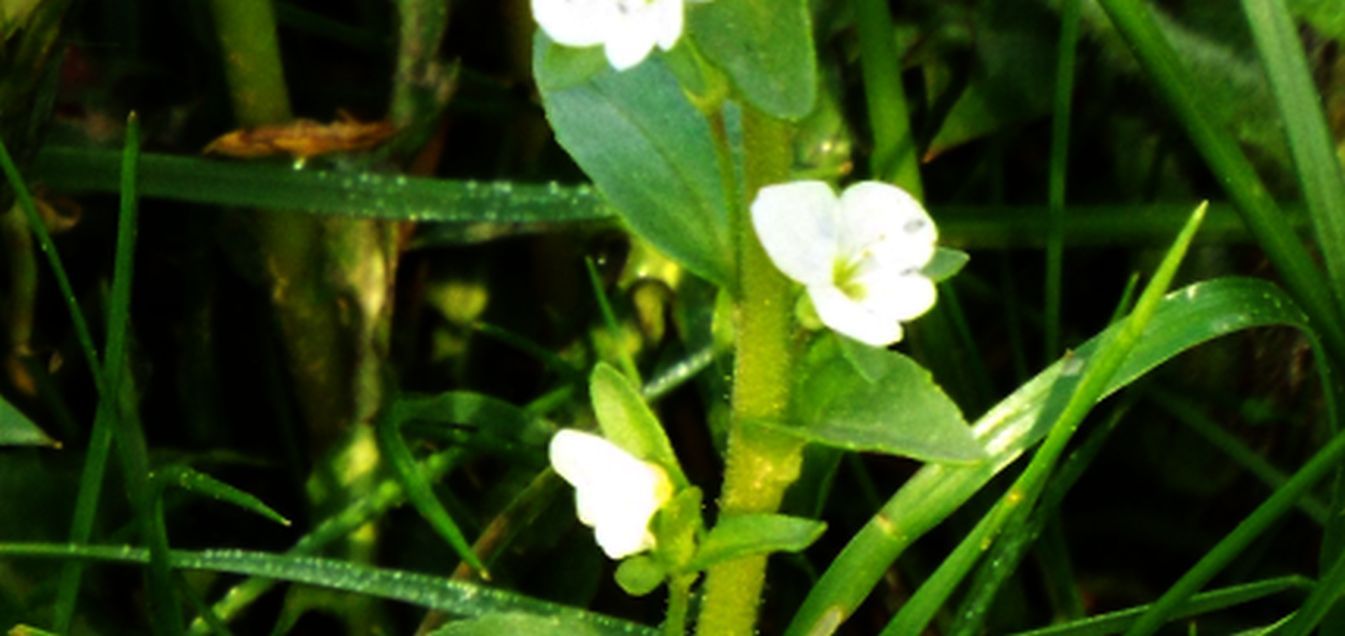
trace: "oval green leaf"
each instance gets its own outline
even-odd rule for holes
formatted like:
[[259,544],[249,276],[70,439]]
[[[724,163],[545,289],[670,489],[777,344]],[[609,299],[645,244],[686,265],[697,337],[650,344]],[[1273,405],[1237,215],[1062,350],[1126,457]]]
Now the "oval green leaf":
[[817,95],[817,68],[808,3],[803,0],[716,0],[690,8],[688,19],[691,35],[704,56],[726,72],[746,101],[764,112],[780,118],[798,120],[812,111]]
[[820,444],[848,450],[878,452],[934,462],[971,463],[983,459],[985,454],[957,406],[934,381],[927,370],[900,353],[878,349],[847,352],[837,338],[823,337],[802,360],[801,379],[795,391],[790,423],[786,425],[764,423]]
[[688,484],[661,424],[655,415],[629,380],[616,369],[605,363],[598,363],[590,377],[590,394],[594,411],[604,437],[621,448],[642,459],[655,462],[670,471],[670,476],[679,489]]
[[820,537],[827,527],[825,523],[805,518],[776,514],[747,514],[725,517],[709,532],[687,569],[694,571],[702,570],[722,562],[740,558],[777,552],[798,552],[805,549]]
[[555,45],[539,32],[535,41],[534,67],[544,109],[559,143],[591,179],[633,231],[695,273],[722,286],[730,281],[733,268],[729,237],[728,198],[721,178],[724,173],[710,124],[690,101],[659,55],[650,58],[634,68],[619,73],[609,68],[584,78],[592,52]]

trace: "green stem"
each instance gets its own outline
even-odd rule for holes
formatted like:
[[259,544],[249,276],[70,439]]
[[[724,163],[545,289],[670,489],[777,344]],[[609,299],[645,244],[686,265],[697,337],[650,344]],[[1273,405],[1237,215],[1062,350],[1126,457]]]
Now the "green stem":
[[684,636],[686,632],[686,619],[689,607],[690,589],[696,578],[696,575],[679,575],[671,578],[668,583],[668,607],[663,632],[665,636]]
[[[782,419],[788,407],[791,365],[793,360],[793,288],[765,253],[747,221],[744,206],[738,210],[735,227],[739,267],[735,317],[736,356],[731,419],[723,487],[719,504],[721,519],[738,514],[776,511],[787,487],[797,478],[802,446],[797,439],[755,426],[752,422]],[[697,633],[718,636],[753,635],[766,569],[765,555],[730,561],[709,569],[704,598]],[[790,135],[786,125],[754,110],[745,110],[744,123],[746,197],[754,197],[759,187],[788,179]]]
[[900,59],[893,34],[895,30],[886,0],[852,0],[860,43],[860,58],[867,108],[874,141],[874,152],[870,171],[876,178],[893,182],[909,191],[918,201],[923,199],[918,157],[909,124],[909,118],[901,80]]
[[1045,360],[1052,360],[1060,354],[1061,291],[1062,287],[1065,211],[1066,178],[1076,46],[1080,29],[1081,0],[1066,0],[1062,9],[1062,26],[1058,44],[1048,185],[1049,229],[1047,237],[1045,295]]
[[212,0],[211,8],[221,49],[235,117],[240,124],[247,126],[279,122],[291,118],[289,101],[281,63],[272,2],[268,0]]

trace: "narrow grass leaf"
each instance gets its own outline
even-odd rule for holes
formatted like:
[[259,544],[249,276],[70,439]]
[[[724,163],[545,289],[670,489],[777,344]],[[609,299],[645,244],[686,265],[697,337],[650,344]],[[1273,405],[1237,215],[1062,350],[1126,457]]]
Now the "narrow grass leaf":
[[587,622],[557,617],[515,613],[500,613],[469,619],[451,622],[432,632],[432,636],[495,636],[503,634],[514,636],[599,636],[605,632]]
[[285,526],[291,525],[290,520],[286,518],[255,496],[190,467],[181,465],[174,465],[155,471],[151,477],[157,490],[173,486],[195,494],[231,504]]
[[[405,501],[406,495],[399,482],[395,478],[384,480],[370,491],[369,495],[351,502],[347,507],[318,523],[314,529],[300,538],[286,553],[291,556],[312,554],[353,532],[373,519],[379,518],[389,510]],[[274,580],[257,577],[251,577],[229,588],[210,609],[211,613],[221,621],[226,622],[234,618],[276,584]],[[418,468],[427,481],[434,481],[446,474],[464,458],[463,449],[453,448],[430,456],[420,462]],[[199,615],[191,624],[189,632],[195,636],[211,632],[210,619]]]
[[1141,294],[1135,308],[1110,336],[1099,343],[1096,354],[1086,360],[1080,381],[1069,392],[1068,401],[1054,420],[1046,438],[1024,471],[995,505],[921,586],[882,632],[886,636],[923,633],[928,624],[985,551],[985,547],[995,542],[1001,531],[1018,516],[1028,514],[1035,504],[1073,434],[1094,405],[1105,395],[1112,378],[1136,345],[1167,290],[1197,231],[1206,210],[1203,203],[1195,212],[1159,265],[1152,279]]
[[[1174,613],[1174,618],[1185,618],[1251,603],[1280,593],[1305,590],[1311,586],[1312,581],[1300,576],[1285,576],[1230,586],[1195,595],[1183,603]],[[1131,624],[1148,609],[1148,604],[1047,627],[1016,633],[1012,636],[1100,636],[1118,633]]]
[[[170,554],[173,568],[245,575],[309,585],[402,602],[463,616],[481,616],[498,613],[522,613],[582,622],[606,636],[655,635],[655,630],[642,625],[534,598],[513,592],[412,571],[375,567],[328,558],[293,556],[242,550],[215,550],[193,551],[175,550]],[[0,555],[9,558],[71,559],[128,564],[144,564],[150,559],[146,549],[129,546],[85,546],[65,544],[23,543],[0,543]]]
[[[1312,221],[1316,240],[1335,290],[1345,289],[1345,183],[1336,151],[1334,137],[1327,125],[1321,101],[1300,41],[1299,32],[1283,0],[1242,0],[1243,9],[1280,114],[1302,194]],[[1337,295],[1338,302],[1345,302],[1345,296]]]
[[[1338,433],[1288,480],[1212,548],[1157,600],[1140,619],[1126,631],[1126,636],[1141,636],[1154,633],[1169,619],[1177,607],[1215,576],[1292,507],[1304,495],[1330,473],[1338,468],[1340,462],[1345,456],[1345,432]],[[1313,610],[1324,613],[1335,599],[1340,587],[1336,587],[1316,593],[1330,598],[1315,598]],[[1333,396],[1327,393],[1327,407],[1331,417],[1336,417]],[[1327,576],[1343,576],[1334,566]],[[1321,615],[1304,619],[1309,622],[1320,620]]]
[[874,178],[894,183],[910,192],[917,199],[924,199],[917,149],[911,128],[901,75],[901,59],[894,36],[896,32],[888,2],[881,0],[851,0],[860,44],[860,60],[869,125],[872,131],[874,152],[870,162],[870,172]]
[[[1316,583],[1308,597],[1282,629],[1276,632],[1282,636],[1305,636],[1317,628],[1336,604],[1345,588],[1345,555],[1341,555]],[[1331,633],[1330,629],[1323,628],[1322,633]]]
[[[16,202],[24,214],[29,227],[37,238],[42,251],[47,259],[69,313],[80,347],[99,393],[103,394],[101,370],[102,369],[90,330],[78,302],[60,256],[41,218],[31,194],[4,144],[0,140],[0,166],[14,194]],[[114,161],[111,165],[116,176],[118,153],[111,151]],[[114,192],[118,182],[114,178],[113,185]]]
[[[1053,519],[1059,521],[1057,514],[1065,496],[1090,465],[1107,440],[1134,403],[1130,400],[1120,406],[1100,425],[1091,430],[1088,436],[1068,458],[1046,486],[1039,505],[1030,514],[1017,516],[1004,531],[1003,537],[997,541],[983,560],[964,599],[955,613],[953,626],[948,630],[950,634],[971,636],[985,632],[985,620],[999,591],[1012,573],[1017,569],[1027,551],[1038,539]],[[1056,584],[1073,587],[1076,581],[1072,575],[1060,579]]]
[[1217,129],[1214,124],[1220,120],[1211,114],[1212,107],[1194,91],[1200,84],[1183,65],[1177,54],[1157,25],[1147,4],[1138,0],[1098,0],[1100,4],[1186,130],[1192,142],[1235,204],[1244,221],[1284,280],[1287,287],[1309,315],[1335,360],[1345,360],[1345,325],[1326,279],[1318,269],[1289,223],[1233,137]]
[[490,578],[485,566],[472,549],[462,532],[437,497],[432,487],[418,469],[414,457],[401,436],[401,428],[406,416],[394,401],[375,426],[380,449],[405,492],[408,499],[422,516],[459,556],[486,579]]
[[[522,223],[561,223],[611,219],[615,215],[600,199],[591,186],[502,182],[460,181],[372,173],[314,169],[296,170],[287,163],[220,160],[186,156],[148,153],[142,156],[140,196],[194,203],[258,209],[285,214],[297,211],[315,214],[432,222],[517,224]],[[116,192],[118,185],[118,152],[69,146],[45,146],[33,163],[33,175],[54,190],[72,193]]]
[[[1037,375],[983,415],[973,426],[974,435],[989,454],[988,460],[972,465],[928,464],[911,477],[848,543],[803,602],[786,633],[792,635],[812,634],[827,625],[838,625],[865,599],[889,567],[906,548],[970,499],[976,492],[1042,438],[1063,407],[1064,400],[1078,380],[1078,360],[1091,358],[1100,342],[1120,328],[1113,325]],[[1306,316],[1283,291],[1267,281],[1245,278],[1223,278],[1195,284],[1169,294],[1158,306],[1146,332],[1108,384],[1104,395],[1115,392],[1179,353],[1210,340],[1245,329],[1277,325],[1292,327],[1311,335]]]
[[1058,357],[1060,349],[1061,295],[1063,271],[1066,177],[1077,42],[1080,30],[1081,0],[1065,0],[1061,9],[1061,32],[1058,40],[1048,179],[1049,231],[1047,235],[1045,286],[1045,313],[1044,342],[1047,361]]

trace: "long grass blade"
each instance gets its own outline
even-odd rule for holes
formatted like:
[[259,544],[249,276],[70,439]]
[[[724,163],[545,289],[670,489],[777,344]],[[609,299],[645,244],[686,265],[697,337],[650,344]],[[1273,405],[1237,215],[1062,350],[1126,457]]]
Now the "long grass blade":
[[[1299,33],[1283,0],[1242,0],[1243,9],[1280,114],[1302,194],[1312,222],[1316,240],[1335,290],[1345,290],[1345,182],[1335,150],[1334,138],[1326,122],[1317,90],[1299,38]],[[1345,295],[1336,293],[1338,303],[1345,303]]]
[[412,453],[401,436],[401,426],[405,418],[404,413],[395,402],[380,419],[376,426],[380,449],[384,455],[411,502],[430,525],[453,549],[459,556],[486,579],[490,578],[485,566],[476,555],[460,529],[436,496],[431,486],[418,469]]
[[901,81],[900,57],[894,37],[896,32],[888,3],[883,0],[852,0],[856,27],[860,41],[860,60],[869,119],[875,149],[869,170],[875,178],[895,183],[908,191],[918,200],[924,200],[918,153],[910,125],[906,100]]
[[[1065,496],[1086,470],[1130,408],[1131,401],[1119,406],[1102,424],[1092,429],[1087,437],[1062,465],[1058,473],[1046,486],[1037,509],[1030,514],[1018,517],[1005,529],[1003,538],[995,544],[979,568],[963,601],[955,614],[954,623],[948,633],[956,635],[971,635],[983,633],[985,620],[999,591],[1021,562],[1028,549],[1042,534],[1052,519],[1059,519],[1056,515]],[[1058,582],[1062,585],[1074,585],[1076,581],[1071,577]]]
[[[1286,576],[1230,586],[1195,595],[1182,604],[1173,614],[1174,618],[1185,618],[1245,604],[1288,591],[1303,590],[1311,586],[1311,581],[1301,576]],[[1123,630],[1148,609],[1149,605],[1145,605],[1090,617],[1076,621],[1018,633],[1012,636],[1099,636],[1113,634]]]
[[[828,632],[828,626],[838,626],[864,600],[903,551],[972,497],[977,491],[1046,435],[1046,429],[1063,407],[1062,390],[1065,396],[1079,375],[1064,373],[1078,366],[1075,356],[1087,359],[1116,326],[1080,346],[1076,352],[1046,369],[983,415],[974,426],[974,432],[991,457],[975,466],[927,465],[910,478],[848,543],[803,602],[786,633],[793,636]],[[1221,336],[1257,326],[1281,325],[1293,327],[1313,337],[1305,315],[1282,290],[1264,280],[1225,278],[1192,285],[1170,294],[1159,306],[1147,332],[1109,384],[1105,394],[1113,393],[1182,351]]]
[[[286,164],[243,162],[160,154],[145,154],[142,158],[141,196],[187,202],[269,210],[284,213],[290,211],[369,218],[434,222],[529,223],[562,223],[616,218],[591,187],[503,182],[454,181],[409,176],[325,170],[295,170]],[[112,192],[117,188],[116,153],[112,151],[48,145],[40,151],[34,163],[33,173],[55,190],[67,192]]]
[[1029,514],[1040,496],[1073,434],[1094,405],[1103,397],[1112,379],[1138,342],[1167,290],[1199,227],[1206,207],[1202,204],[1195,212],[1164,258],[1130,314],[1109,337],[1101,341],[1095,354],[1086,360],[1081,379],[1073,388],[1064,407],[1055,419],[1046,438],[1024,471],[996,504],[906,603],[884,630],[884,636],[923,633],[930,621],[990,545],[998,538],[1002,530],[1020,516]]
[[1156,87],[1185,128],[1192,142],[1235,204],[1248,228],[1258,241],[1296,299],[1313,320],[1333,358],[1345,361],[1345,332],[1336,301],[1327,282],[1234,139],[1216,128],[1218,119],[1195,91],[1198,86],[1158,27],[1147,5],[1137,0],[1098,0],[1119,33],[1126,41]]
[[1061,31],[1058,42],[1048,181],[1049,231],[1047,235],[1045,284],[1045,322],[1044,333],[1046,360],[1053,360],[1059,355],[1061,343],[1060,333],[1065,213],[1066,177],[1077,42],[1080,31],[1081,0],[1065,0],[1061,12]]
[[[327,558],[282,555],[244,550],[214,550],[194,551],[174,550],[170,555],[170,565],[176,569],[209,571],[244,575],[310,585],[397,601],[463,616],[480,616],[496,613],[517,612],[583,622],[601,633],[617,636],[654,635],[656,631],[646,626],[506,591],[412,571],[380,568]],[[151,559],[145,548],[127,546],[89,546],[35,543],[0,543],[0,556],[11,558],[70,559],[129,564],[145,564]]]

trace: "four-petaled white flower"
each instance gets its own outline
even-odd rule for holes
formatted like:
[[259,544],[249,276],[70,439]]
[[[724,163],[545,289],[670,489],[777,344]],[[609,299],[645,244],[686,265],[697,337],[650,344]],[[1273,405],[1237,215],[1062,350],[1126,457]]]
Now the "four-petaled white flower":
[[540,27],[551,39],[560,44],[575,47],[603,45],[606,57],[615,69],[624,70],[635,66],[645,59],[656,45],[666,51],[672,49],[682,32],[684,19],[683,10],[684,0],[531,0],[532,12]]
[[937,297],[934,283],[921,272],[934,255],[937,228],[921,204],[899,187],[867,180],[850,186],[838,197],[829,185],[820,181],[798,181],[761,188],[751,206],[752,222],[767,254],[784,274],[805,286],[820,319],[833,330],[873,346],[884,346],[902,339],[902,322],[909,321],[931,309]]
[[639,459],[602,437],[571,429],[562,429],[553,437],[549,446],[550,461],[555,471],[576,488],[576,505],[579,518],[584,524],[594,528],[597,542],[610,558],[619,559],[653,548],[656,540],[648,528],[652,516],[672,497],[673,487],[666,471],[658,465]]

